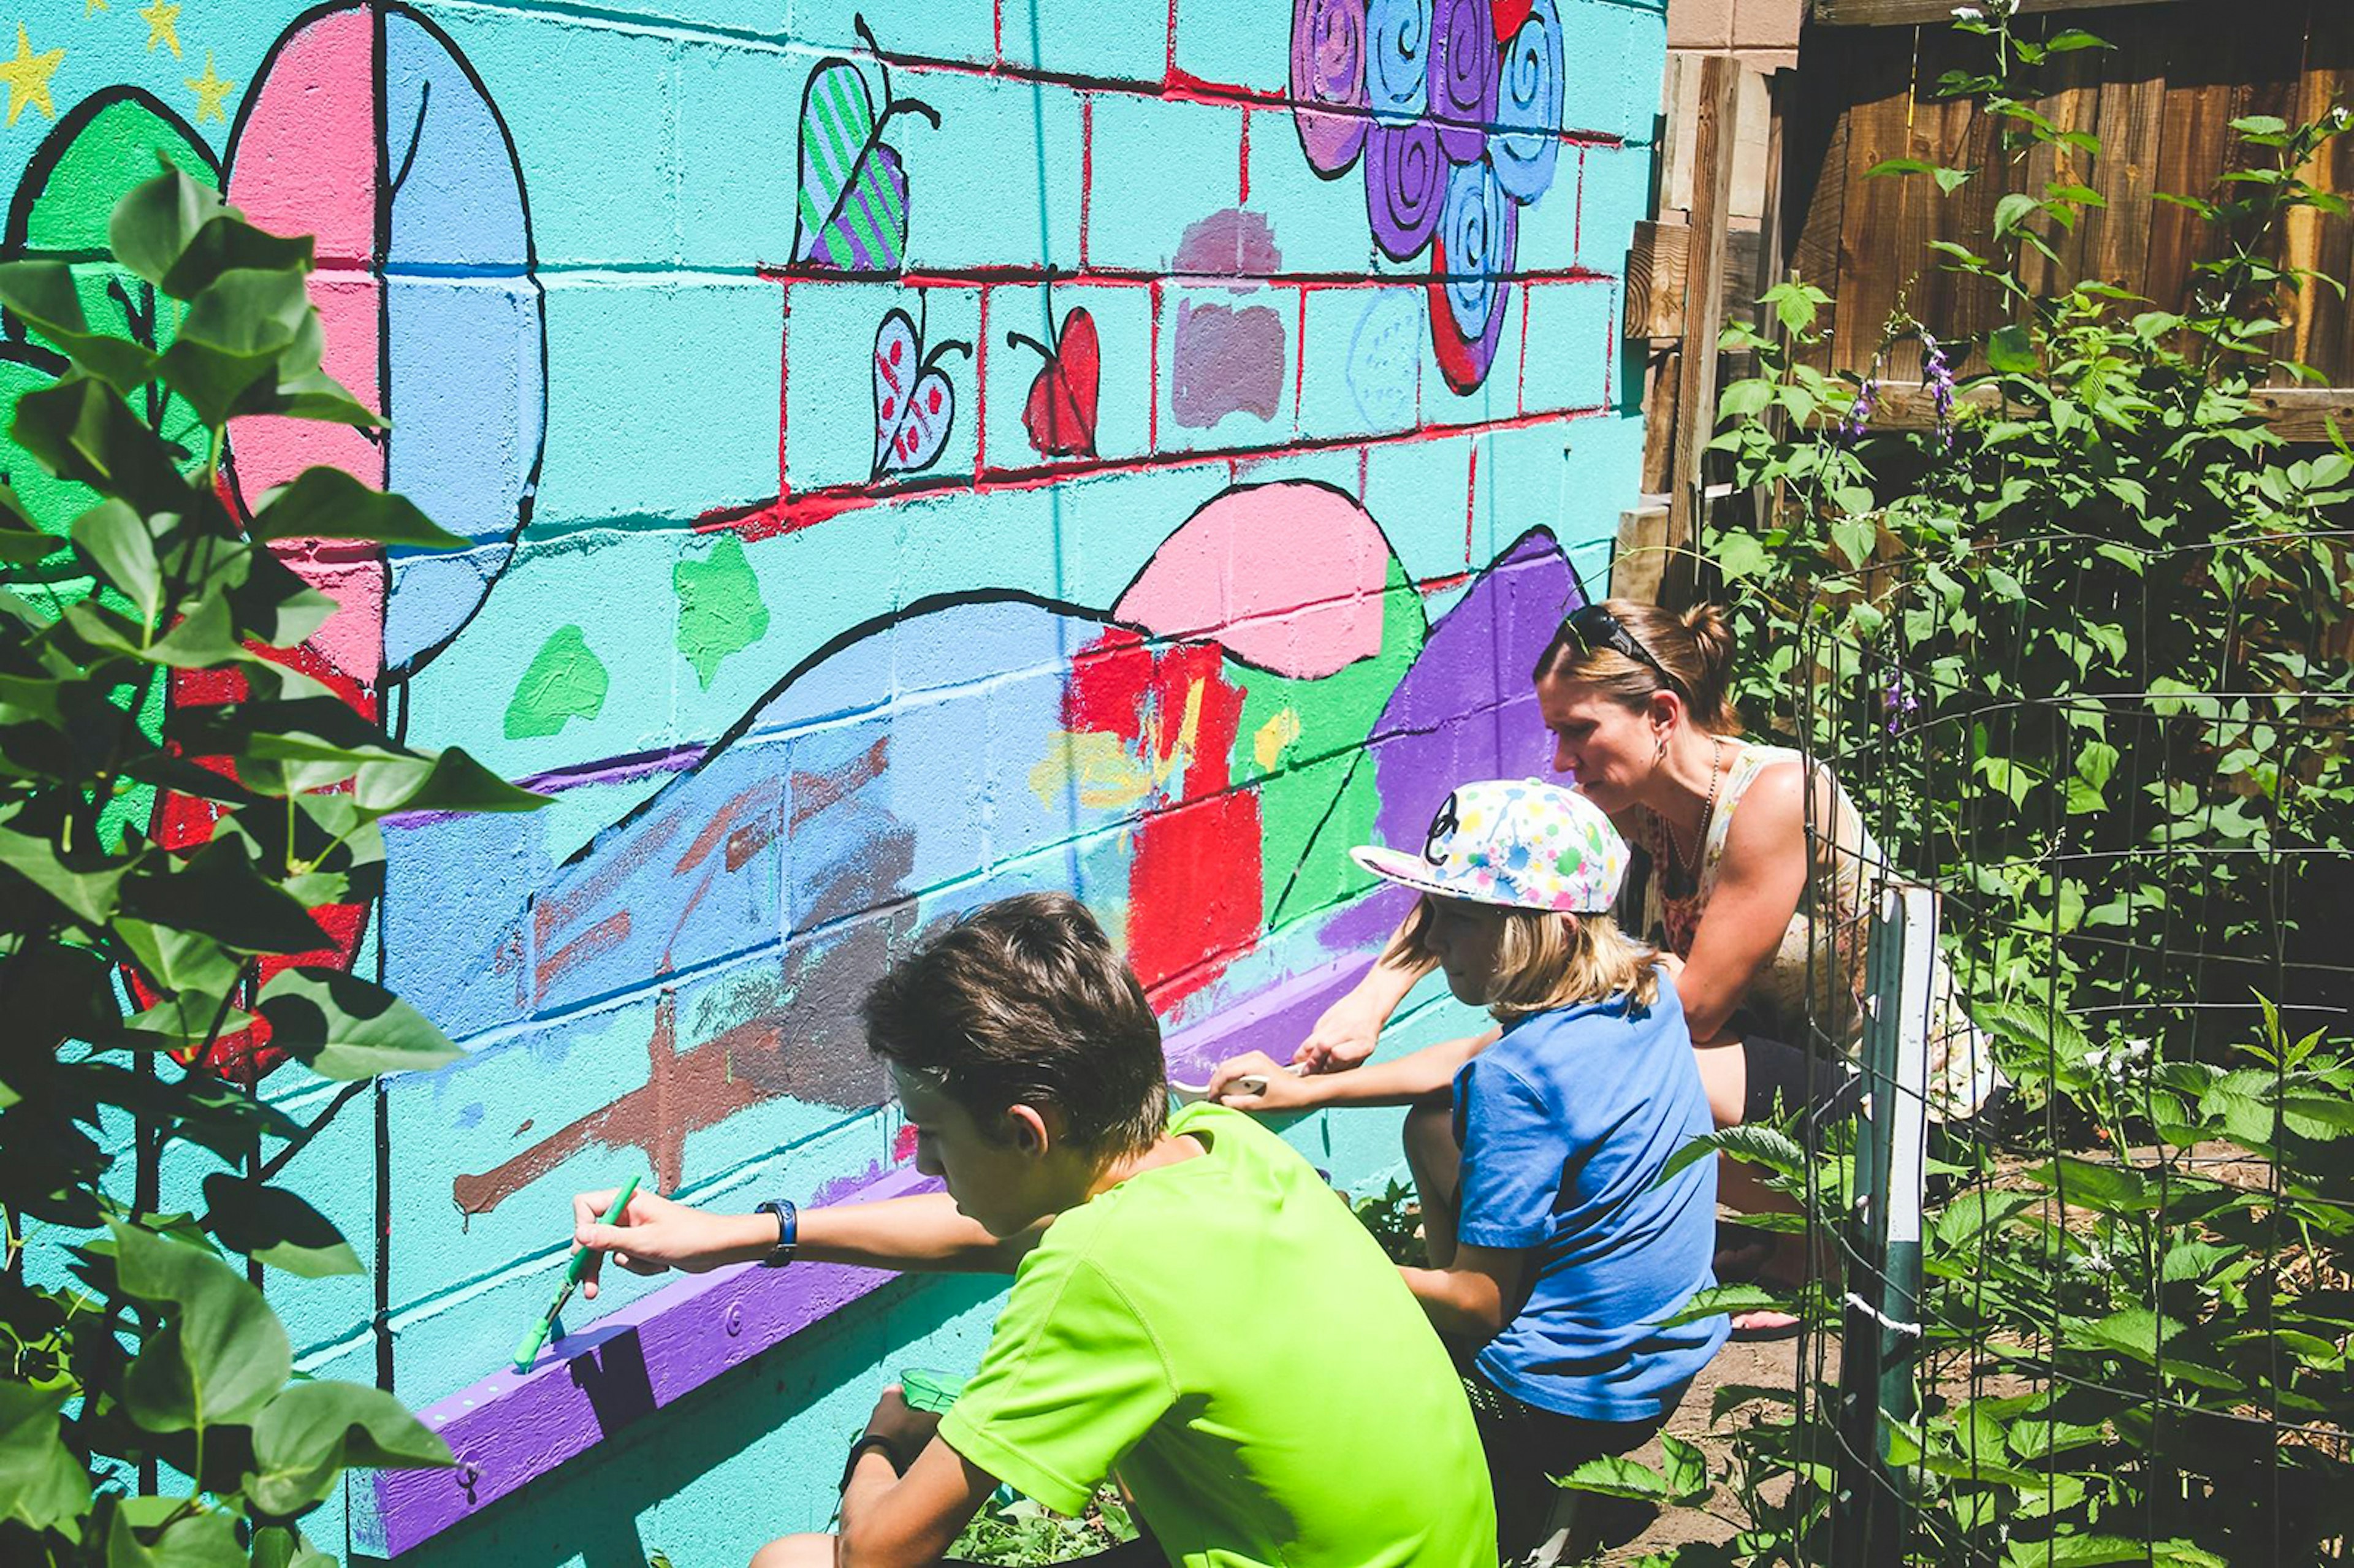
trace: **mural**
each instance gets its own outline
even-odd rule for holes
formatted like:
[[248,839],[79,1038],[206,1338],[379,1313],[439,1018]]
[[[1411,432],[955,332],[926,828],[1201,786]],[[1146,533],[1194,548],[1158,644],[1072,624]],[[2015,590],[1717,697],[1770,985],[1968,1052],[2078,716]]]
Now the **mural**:
[[[701,1202],[908,1191],[910,1150],[854,1022],[864,986],[930,922],[1009,891],[1067,888],[1097,910],[1143,978],[1182,1073],[1249,1044],[1282,1051],[1366,962],[1399,909],[1346,859],[1352,843],[1414,841],[1432,799],[1459,779],[1546,766],[1524,673],[1564,610],[1603,587],[1617,512],[1633,499],[1641,432],[1617,359],[1618,272],[1649,189],[1664,24],[1653,0],[1196,0],[1081,12],[1057,0],[844,0],[549,8],[456,0],[40,2],[0,22],[5,252],[74,262],[87,313],[160,347],[180,308],[102,259],[107,212],[163,155],[274,228],[316,234],[324,366],[393,418],[377,434],[255,418],[233,428],[224,487],[234,506],[320,461],[409,495],[468,544],[446,555],[287,541],[282,557],[340,608],[290,659],[416,743],[458,744],[555,800],[535,816],[389,823],[383,897],[320,913],[329,961],[380,973],[466,1046],[462,1062],[340,1102],[251,1032],[197,1063],[327,1127],[286,1170],[371,1257],[367,1279],[271,1282],[308,1371],[381,1379],[433,1418],[466,1462],[459,1472],[361,1478],[312,1534],[360,1555],[490,1563],[742,1558],[769,1534],[823,1519],[839,1433],[899,1364],[968,1359],[990,1301],[837,1269],[617,1282],[525,1375],[504,1370],[517,1324],[543,1303],[571,1191],[634,1171]],[[1343,1185],[1376,1180],[1396,1158],[1389,1132],[1317,1119],[1288,1133]],[[0,474],[59,536],[90,500],[0,441]],[[118,801],[108,821],[192,845],[212,831],[200,803],[152,793]],[[0,411],[65,369],[47,344],[0,322]],[[234,701],[234,680],[176,678],[154,708]],[[90,589],[61,548],[37,589],[53,613]],[[1402,1044],[1462,1022],[1434,1002],[1403,1023]],[[645,1422],[663,1458],[611,1457],[616,1438]],[[142,408],[168,440],[190,416],[157,394]],[[774,1518],[733,1507],[755,1480]]]

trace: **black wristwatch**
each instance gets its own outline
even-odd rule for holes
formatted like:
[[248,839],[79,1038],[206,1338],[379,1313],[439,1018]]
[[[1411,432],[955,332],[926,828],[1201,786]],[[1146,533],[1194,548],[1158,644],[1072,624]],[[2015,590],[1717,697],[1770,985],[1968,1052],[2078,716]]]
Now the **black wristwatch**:
[[781,1267],[792,1261],[797,1244],[798,1224],[797,1205],[791,1200],[777,1199],[759,1203],[758,1211],[771,1213],[779,1223],[779,1240],[775,1247],[761,1262],[763,1267]]
[[855,1441],[850,1450],[838,1490],[846,1491],[861,1457],[868,1451],[881,1452],[896,1475],[904,1476],[907,1467],[891,1439],[877,1434],[867,1433]]

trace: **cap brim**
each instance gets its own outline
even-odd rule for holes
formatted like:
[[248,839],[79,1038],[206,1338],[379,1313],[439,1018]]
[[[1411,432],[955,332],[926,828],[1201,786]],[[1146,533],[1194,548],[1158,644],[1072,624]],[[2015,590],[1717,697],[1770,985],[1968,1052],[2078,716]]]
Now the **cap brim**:
[[1364,870],[1383,879],[1424,893],[1496,907],[1523,909],[1543,913],[1607,914],[1610,910],[1564,911],[1550,904],[1530,903],[1506,898],[1482,897],[1438,881],[1420,857],[1392,848],[1374,846],[1356,846],[1348,851],[1352,860]]

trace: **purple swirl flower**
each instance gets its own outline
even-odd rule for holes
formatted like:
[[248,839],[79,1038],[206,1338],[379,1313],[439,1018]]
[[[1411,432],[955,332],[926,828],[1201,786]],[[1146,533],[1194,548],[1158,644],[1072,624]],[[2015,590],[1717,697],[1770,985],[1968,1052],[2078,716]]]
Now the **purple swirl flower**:
[[1343,172],[1356,159],[1364,139],[1367,120],[1360,113],[1317,113],[1310,104],[1327,104],[1348,110],[1361,110],[1366,105],[1366,0],[1295,0],[1289,71],[1296,125],[1304,154],[1312,166],[1328,176]]
[[1490,128],[1495,123],[1499,91],[1498,54],[1490,0],[1435,0],[1428,75],[1428,111],[1438,125],[1441,150],[1455,163],[1467,164],[1481,160]]
[[1369,218],[1377,245],[1393,260],[1404,261],[1421,252],[1437,228],[1448,185],[1448,165],[1439,153],[1439,134],[1426,120],[1402,125],[1377,123],[1372,127],[1365,140],[1364,175]]
[[1533,0],[1530,13],[1502,51],[1497,115],[1500,131],[1487,143],[1499,179],[1508,196],[1522,205],[1535,201],[1550,185],[1557,161],[1564,92],[1563,31],[1553,0]]
[[1366,60],[1366,80],[1369,101],[1377,119],[1399,123],[1421,116],[1426,108],[1429,71],[1427,57],[1432,26],[1432,0],[1369,0],[1366,17],[1370,41]]

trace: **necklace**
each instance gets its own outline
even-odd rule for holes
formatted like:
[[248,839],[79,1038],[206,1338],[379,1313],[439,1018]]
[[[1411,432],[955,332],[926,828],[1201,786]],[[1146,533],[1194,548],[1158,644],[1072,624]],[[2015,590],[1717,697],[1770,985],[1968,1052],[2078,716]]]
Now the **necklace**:
[[[1694,847],[1703,854],[1717,798],[1721,775],[1722,736],[1712,736],[1712,768],[1708,791],[1696,831]],[[1677,869],[1686,880],[1696,881],[1700,873],[1696,858],[1688,856],[1674,825],[1663,813],[1658,819],[1668,832]]]

